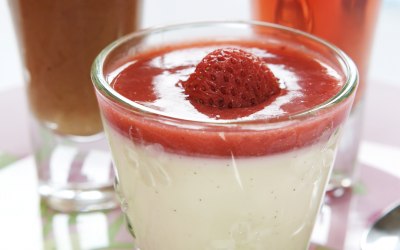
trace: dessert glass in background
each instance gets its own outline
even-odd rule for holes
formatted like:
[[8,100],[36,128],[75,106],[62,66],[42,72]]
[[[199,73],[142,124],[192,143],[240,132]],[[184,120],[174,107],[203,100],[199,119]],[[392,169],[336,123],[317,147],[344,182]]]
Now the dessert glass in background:
[[346,189],[352,186],[355,175],[357,163],[357,155],[361,138],[364,107],[363,101],[367,79],[370,53],[373,40],[373,36],[380,4],[380,0],[331,0],[327,1],[315,0],[252,0],[253,15],[254,19],[283,25],[304,31],[325,39],[338,47],[348,54],[355,62],[359,71],[360,79],[360,85],[357,91],[357,95],[349,118],[345,126],[343,138],[340,144],[331,179],[327,190],[334,196],[341,196]]
[[116,204],[112,186],[113,175],[111,158],[104,137],[97,103],[90,77],[90,67],[95,57],[107,44],[125,34],[135,31],[138,26],[139,1],[132,0],[8,0],[13,17],[25,72],[27,95],[32,116],[32,141],[39,182],[39,193],[53,209],[65,212],[74,211],[85,211],[112,208]]
[[[322,201],[333,163],[342,125],[350,111],[358,78],[354,63],[342,52],[324,41],[302,32],[276,25],[256,22],[206,22],[179,25],[141,31],[116,41],[105,49],[96,59],[92,69],[92,79],[96,88],[105,131],[111,148],[116,170],[116,190],[137,248],[143,250],[172,249],[176,250],[205,249],[307,249],[315,220]],[[330,99],[300,111],[291,113],[279,112],[279,102],[289,105],[291,101],[282,98],[274,104],[279,115],[263,116],[251,115],[236,119],[213,119],[193,109],[191,103],[183,96],[179,81],[184,81],[210,49],[226,46],[243,46],[269,61],[268,65],[277,77],[298,94],[296,90],[300,83],[304,84],[313,73],[292,71],[291,65],[304,66],[303,61],[297,63],[288,56],[288,65],[272,62],[285,53],[314,61],[310,65],[324,66],[321,76],[325,79],[335,78],[335,84],[341,85]],[[142,87],[126,86],[132,90],[122,94],[114,89],[118,81],[128,81]],[[151,102],[141,100],[135,91],[144,91],[144,98],[151,98]],[[137,64],[142,73],[128,73]],[[182,101],[175,103],[175,97]],[[126,95],[134,96],[129,100]],[[232,109],[226,112],[238,112]]]

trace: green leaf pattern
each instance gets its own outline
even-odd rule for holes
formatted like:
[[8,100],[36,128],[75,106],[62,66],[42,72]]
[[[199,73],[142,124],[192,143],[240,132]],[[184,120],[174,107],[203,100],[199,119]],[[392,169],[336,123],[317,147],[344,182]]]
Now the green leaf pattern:
[[18,159],[18,158],[10,154],[4,153],[5,152],[0,152],[0,170],[14,162]]

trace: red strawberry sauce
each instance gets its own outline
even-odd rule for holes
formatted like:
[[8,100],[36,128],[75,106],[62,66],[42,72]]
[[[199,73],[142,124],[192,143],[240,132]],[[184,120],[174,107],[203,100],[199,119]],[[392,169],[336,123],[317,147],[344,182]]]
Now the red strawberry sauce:
[[[288,115],[305,111],[328,100],[338,93],[344,83],[344,76],[322,62],[323,58],[315,58],[307,54],[282,46],[268,46],[260,43],[240,42],[227,42],[215,44],[203,43],[164,47],[139,54],[121,67],[122,71],[112,80],[111,86],[122,95],[140,104],[163,112],[168,116],[176,117],[186,120],[201,120],[206,122],[222,121],[263,120],[264,127],[273,127],[261,129],[247,126],[200,126],[185,126],[183,121],[165,123],[141,117],[101,98],[100,103],[105,119],[109,125],[136,143],[151,144],[155,143],[163,146],[166,151],[192,155],[215,156],[257,156],[287,151],[309,145],[321,140],[326,140],[343,120],[346,115],[348,101],[331,109],[319,113],[315,116],[301,121],[295,121],[278,128],[272,123],[274,119],[284,119]],[[278,95],[272,96],[266,101],[251,107],[241,108],[218,108],[191,102],[185,93],[182,84],[194,71],[198,63],[211,51],[225,47],[233,47],[242,49],[258,57],[265,62],[280,83],[281,90]]]

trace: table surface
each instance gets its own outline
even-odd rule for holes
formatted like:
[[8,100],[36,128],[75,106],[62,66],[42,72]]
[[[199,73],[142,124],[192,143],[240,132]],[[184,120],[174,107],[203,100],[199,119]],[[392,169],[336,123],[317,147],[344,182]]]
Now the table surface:
[[[37,181],[29,143],[28,110],[22,84],[22,75],[16,50],[15,39],[11,33],[11,26],[5,15],[5,0],[0,0],[0,35],[0,48],[0,112],[2,116],[0,124],[0,249],[132,249],[132,241],[125,227],[122,215],[119,210],[79,214],[67,214],[55,213],[42,204],[36,192]],[[372,57],[370,81],[367,91],[362,143],[359,155],[359,177],[354,189],[339,199],[331,200],[322,208],[313,236],[316,249],[358,249],[363,232],[384,209],[400,200],[400,134],[398,130],[400,123],[399,113],[396,109],[399,102],[400,90],[400,68],[396,63],[400,55],[400,30],[397,26],[400,22],[400,1],[385,1],[379,21],[375,45]],[[213,10],[205,16],[198,13],[186,12],[181,15],[166,15],[159,10],[179,6],[183,9],[202,9],[213,0],[203,1],[204,5],[193,6],[193,2],[188,3],[182,0],[171,0],[168,5],[161,1],[150,0],[145,2],[143,27],[146,27],[162,23],[170,23],[186,20],[220,19],[218,11]],[[248,18],[248,7],[240,0],[220,0],[219,5],[228,4],[236,6],[230,17]],[[150,15],[148,11],[156,9],[157,13]]]

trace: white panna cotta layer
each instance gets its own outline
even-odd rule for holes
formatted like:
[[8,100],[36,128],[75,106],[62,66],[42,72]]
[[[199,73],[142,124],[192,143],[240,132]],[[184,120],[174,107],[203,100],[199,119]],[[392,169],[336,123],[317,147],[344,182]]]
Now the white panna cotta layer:
[[121,205],[133,230],[136,246],[142,250],[306,250],[321,202],[334,158],[338,133],[334,133],[329,140],[291,151],[259,157],[211,157],[185,155],[166,152],[161,145],[138,145],[105,124],[105,129],[110,143],[118,179],[117,191],[121,199]]

